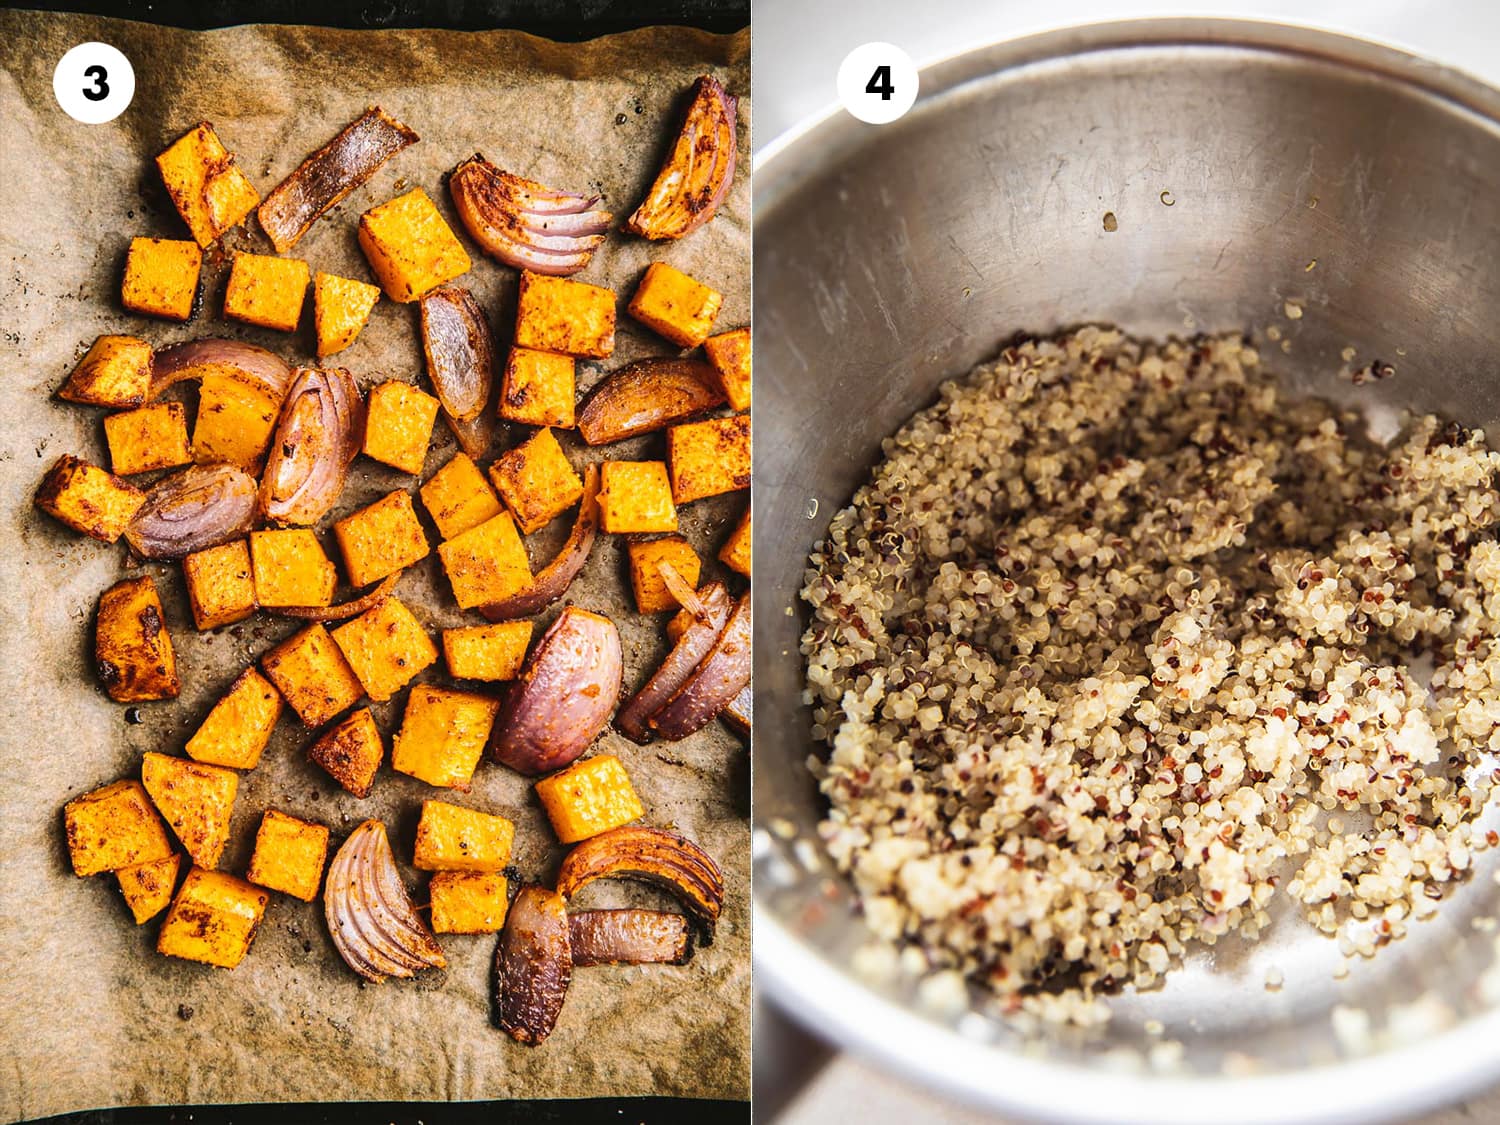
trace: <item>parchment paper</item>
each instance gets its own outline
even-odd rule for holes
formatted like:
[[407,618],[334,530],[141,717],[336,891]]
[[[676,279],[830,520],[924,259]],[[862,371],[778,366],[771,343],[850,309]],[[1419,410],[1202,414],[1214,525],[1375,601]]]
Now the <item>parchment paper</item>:
[[[91,17],[0,11],[0,246],[4,247],[0,473],[0,809],[0,1115],[9,1120],[114,1104],[637,1095],[749,1096],[748,764],[742,743],[717,723],[688,741],[640,748],[609,732],[603,742],[628,768],[653,824],[675,827],[701,843],[723,868],[728,894],[716,940],[684,966],[596,968],[577,972],[557,1029],[543,1048],[519,1047],[490,1025],[493,936],[443,936],[448,972],[366,986],[341,961],[328,938],[320,907],[274,893],[250,956],[232,972],[159,956],[153,949],[159,920],[135,927],[111,876],[75,879],[68,864],[60,810],[71,797],[138,771],[143,751],[176,753],[238,672],[297,625],[264,615],[214,634],[193,631],[177,565],[146,566],[161,588],[184,687],[179,700],[142,705],[139,726],[102,693],[89,666],[97,595],[131,569],[124,550],[83,539],[33,510],[30,499],[43,472],[63,452],[108,465],[99,411],[51,398],[89,342],[106,331],[143,335],[157,345],[210,334],[247,338],[298,362],[312,362],[311,307],[294,337],[222,320],[223,261],[206,264],[202,309],[183,327],[124,313],[117,296],[124,252],[134,234],[187,238],[151,159],[201,118],[210,120],[262,195],[372,102],[422,135],[305,237],[291,254],[334,274],[370,278],[354,235],[359,212],[421,184],[459,231],[443,175],[472,152],[555,187],[600,190],[622,218],[649,186],[697,73],[715,72],[740,99],[740,152],[748,154],[748,32],[728,38],[661,28],[565,46],[514,33],[326,30],[265,26],[192,33]],[[486,761],[467,796],[433,789],[384,765],[370,799],[357,801],[303,756],[312,738],[288,710],[258,768],[243,775],[222,870],[243,873],[262,811],[270,807],[332,826],[332,849],[366,816],[382,818],[419,903],[426,890],[409,863],[420,800],[433,796],[505,814],[517,823],[516,863],[524,880],[550,884],[562,854],[525,778]],[[664,259],[725,293],[720,330],[749,323],[749,160],[743,160],[730,198],[712,223],[681,242],[657,244],[615,234],[581,277],[620,293],[619,349],[610,361],[578,364],[580,392],[622,362],[672,348],[627,318],[623,307],[649,260]],[[85,126],[65,117],[52,96],[52,69],[67,47],[96,38],[131,57],[139,81],[132,107],[109,125]],[[604,535],[568,599],[615,616],[624,639],[627,690],[640,683],[664,652],[660,623],[632,612],[622,545]],[[415,307],[382,300],[355,346],[335,358],[367,386],[391,376],[425,385]],[[397,590],[431,630],[479,620],[455,608],[434,552]],[[463,235],[476,265],[464,279],[491,315],[502,350],[510,340],[517,273],[484,257]],[[706,560],[705,577],[723,575],[713,556],[747,501],[743,494],[685,506],[682,529]],[[334,519],[413,479],[361,457]],[[595,452],[567,441],[573,461],[665,456],[661,434]],[[578,905],[669,904],[637,885],[593,884]],[[571,519],[529,540],[535,566],[549,557]],[[272,253],[252,217],[225,245]],[[374,710],[387,739],[404,708],[405,692]],[[423,480],[455,449],[440,421]],[[520,440],[520,427],[502,429],[496,452]],[[445,681],[441,663],[419,679]],[[329,557],[341,558],[323,523]]]

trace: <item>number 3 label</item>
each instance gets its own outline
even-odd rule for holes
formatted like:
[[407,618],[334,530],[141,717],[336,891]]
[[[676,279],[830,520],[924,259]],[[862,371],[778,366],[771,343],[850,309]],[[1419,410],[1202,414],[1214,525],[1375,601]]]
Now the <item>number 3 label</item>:
[[84,124],[101,124],[115,119],[131,104],[135,89],[135,76],[129,60],[116,48],[104,43],[90,42],[75,46],[64,55],[55,68],[53,79],[54,92],[61,109],[74,119]]
[[885,124],[901,118],[914,104],[919,86],[918,72],[909,56],[900,48],[889,43],[873,42],[859,47],[846,56],[839,68],[837,82],[839,98],[845,109],[859,120],[873,124]]

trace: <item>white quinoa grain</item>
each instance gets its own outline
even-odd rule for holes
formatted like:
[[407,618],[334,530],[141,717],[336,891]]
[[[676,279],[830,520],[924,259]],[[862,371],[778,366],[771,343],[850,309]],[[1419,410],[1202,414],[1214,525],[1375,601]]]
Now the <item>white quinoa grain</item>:
[[1500,748],[1500,494],[1483,434],[1425,416],[1383,446],[1369,437],[1360,414],[1285,393],[1251,347],[1235,336],[1154,344],[1094,328],[1008,347],[1000,360],[941,387],[937,401],[884,443],[884,457],[814,550],[802,594],[813,614],[802,644],[815,731],[831,752],[811,763],[830,805],[819,834],[836,866],[853,879],[871,927],[913,971],[944,973],[938,992],[951,999],[958,979],[993,990],[1011,1012],[1085,1025],[1108,1018],[1100,997],[1124,986],[1155,987],[1192,946],[1265,932],[1271,899],[1286,894],[1349,956],[1370,956],[1434,910],[1486,841],[1473,827],[1494,786],[1483,756]]

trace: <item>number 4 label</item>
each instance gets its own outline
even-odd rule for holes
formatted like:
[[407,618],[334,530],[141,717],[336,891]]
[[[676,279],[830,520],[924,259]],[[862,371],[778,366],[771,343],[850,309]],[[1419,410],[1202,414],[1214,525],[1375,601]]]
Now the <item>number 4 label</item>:
[[901,118],[915,102],[919,85],[918,73],[911,59],[901,48],[888,43],[872,42],[859,47],[847,55],[840,66],[837,79],[839,98],[845,109],[859,120],[873,124],[885,124]]
[[53,75],[54,94],[61,108],[73,119],[85,124],[102,124],[117,118],[132,103],[135,87],[135,76],[129,59],[115,47],[103,43],[89,42],[72,47],[58,62]]

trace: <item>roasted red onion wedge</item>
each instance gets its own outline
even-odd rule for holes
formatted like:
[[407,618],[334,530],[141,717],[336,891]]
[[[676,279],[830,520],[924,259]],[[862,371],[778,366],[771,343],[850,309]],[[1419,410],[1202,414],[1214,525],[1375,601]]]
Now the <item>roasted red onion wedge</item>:
[[162,479],[152,488],[123,533],[135,554],[148,559],[179,559],[191,553],[228,542],[248,532],[256,518],[256,480],[238,467],[221,464],[189,467]]
[[648,724],[655,733],[670,741],[682,739],[704,727],[725,707],[731,703],[750,679],[752,668],[751,643],[751,596],[747,594],[740,599],[708,654],[667,702],[649,717]]
[[300,368],[288,392],[267,457],[260,488],[261,511],[269,518],[284,524],[312,525],[332,508],[342,490],[350,464],[362,445],[365,413],[357,386],[347,370]]
[[487,410],[468,422],[458,422],[445,411],[441,411],[442,418],[453,434],[460,448],[471,458],[477,460],[485,459],[493,442],[497,428],[497,418]]
[[171,345],[155,353],[152,364],[152,378],[146,401],[154,401],[167,389],[178,382],[200,380],[209,374],[229,374],[264,389],[273,402],[279,403],[284,397],[292,377],[292,368],[277,355],[262,348],[240,341],[217,338],[207,338]]
[[600,478],[598,465],[592,464],[585,467],[583,492],[578,513],[568,538],[552,561],[535,575],[532,583],[524,591],[502,602],[481,607],[480,611],[489,621],[496,622],[532,616],[551,604],[564,594],[587,560],[596,537],[600,516],[597,500]]
[[730,617],[733,607],[733,601],[722,583],[712,582],[695,592],[707,615],[706,620],[696,620],[688,626],[663,662],[645,685],[621,708],[615,718],[615,727],[634,741],[644,744],[651,740],[647,722],[681,687],[711,650]]
[[675,895],[702,925],[707,937],[721,912],[724,889],[722,877],[714,861],[693,842],[661,829],[639,826],[627,826],[602,833],[579,844],[566,856],[560,868],[556,885],[558,894],[567,900],[590,882],[600,878],[628,878],[646,881],[663,887]]
[[533,1046],[541,1044],[551,1033],[561,1010],[571,978],[573,962],[570,944],[570,926],[562,896],[540,887],[525,887],[518,893],[509,910],[497,950],[495,962],[496,1023],[518,1042]]
[[696,621],[706,621],[709,615],[707,608],[699,597],[694,587],[684,579],[669,562],[663,561],[658,564],[658,571],[664,585],[683,609],[687,610]]
[[570,938],[573,966],[580,967],[605,964],[684,963],[690,955],[690,932],[687,919],[679,914],[639,909],[609,909],[577,912],[569,916]]
[[439,288],[421,299],[421,326],[428,373],[444,410],[453,421],[461,423],[471,422],[482,414],[489,401],[493,383],[494,349],[489,323],[478,303],[466,288],[451,285]]
[[391,595],[403,571],[399,571],[381,581],[375,589],[360,597],[336,605],[326,606],[308,606],[267,608],[268,613],[305,620],[326,621],[345,620],[362,614],[383,604]]
[[419,139],[416,133],[375,106],[345,128],[327,144],[311,155],[265,198],[258,209],[259,221],[279,254],[288,253],[319,217],[370,178],[391,156]]
[[589,445],[607,444],[660,429],[693,418],[725,403],[714,368],[698,360],[654,358],[634,362],[613,372],[592,390],[577,419],[579,433]]
[[367,819],[352,832],[329,864],[324,891],[325,916],[333,942],[346,963],[359,974],[378,984],[389,976],[408,978],[426,968],[446,968],[446,959],[433,934],[421,920],[402,881],[382,822]]
[[695,83],[693,96],[679,134],[648,195],[626,222],[626,229],[650,239],[672,239],[681,238],[710,220],[727,194],[734,177],[736,162],[736,99],[728,95],[721,84],[711,76],[701,76]]
[[550,189],[534,181],[504,171],[477,155],[461,163],[450,176],[449,189],[461,220],[485,252],[509,266],[555,276],[568,276],[584,268],[604,239],[614,216],[598,207],[602,197],[571,194]]
[[490,737],[489,752],[494,759],[530,777],[564,768],[579,757],[606,726],[619,696],[622,676],[622,654],[619,633],[610,618],[572,606],[566,607],[539,641],[518,678],[503,697]]

